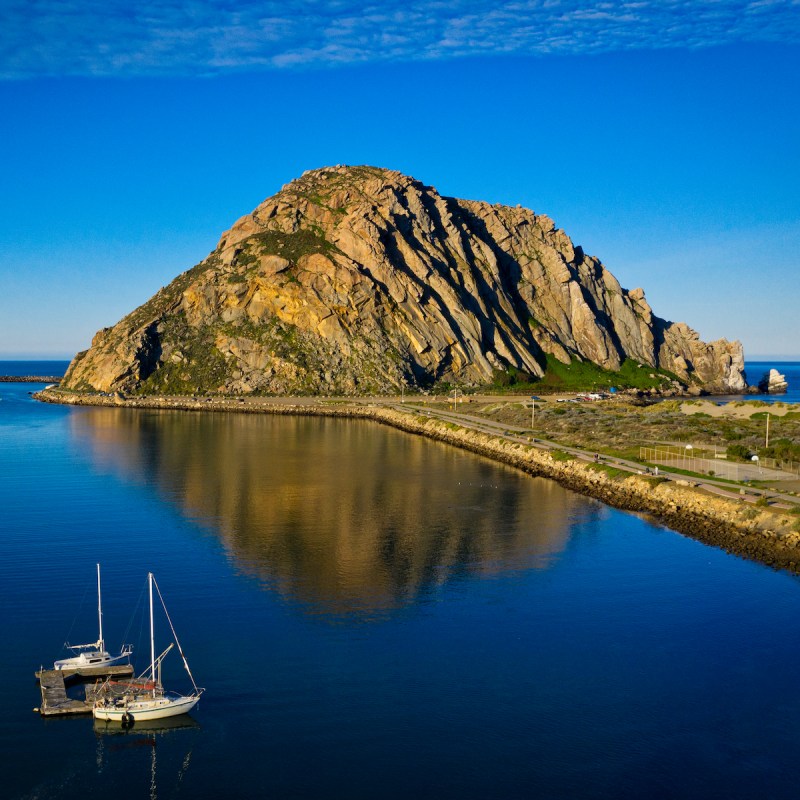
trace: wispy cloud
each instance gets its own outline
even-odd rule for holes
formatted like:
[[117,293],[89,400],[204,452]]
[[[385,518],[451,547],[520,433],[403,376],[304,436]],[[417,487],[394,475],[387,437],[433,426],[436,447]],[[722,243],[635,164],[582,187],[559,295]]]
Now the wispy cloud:
[[377,62],[444,59],[491,54],[561,54],[684,47],[701,48],[740,42],[800,43],[800,0],[521,0],[392,0],[363,4],[341,0],[184,0],[1,0],[3,11],[0,32],[0,77],[10,79],[50,75],[194,75]]

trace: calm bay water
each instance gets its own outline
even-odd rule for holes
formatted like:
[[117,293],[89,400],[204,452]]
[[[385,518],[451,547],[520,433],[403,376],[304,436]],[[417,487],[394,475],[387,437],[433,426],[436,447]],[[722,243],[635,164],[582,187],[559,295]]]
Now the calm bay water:
[[[116,798],[223,797],[794,797],[800,737],[800,697],[796,691],[800,642],[800,583],[794,578],[726,555],[652,524],[458,450],[367,423],[332,420],[57,407],[33,402],[28,384],[0,384],[0,590],[5,661],[0,689],[3,796],[76,798],[98,793]],[[107,642],[132,641],[143,668],[148,646],[139,602],[147,570],[155,571],[198,683],[208,691],[186,726],[113,733],[87,719],[44,720],[30,710],[40,702],[32,671],[62,655],[61,642],[95,638],[94,563],[102,562]],[[176,657],[169,656],[164,680],[168,687],[187,688]]]

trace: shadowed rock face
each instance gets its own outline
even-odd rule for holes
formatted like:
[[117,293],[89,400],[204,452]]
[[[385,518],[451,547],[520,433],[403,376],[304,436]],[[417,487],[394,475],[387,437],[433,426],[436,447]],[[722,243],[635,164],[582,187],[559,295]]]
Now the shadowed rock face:
[[565,363],[585,361],[617,371],[625,359],[672,372],[682,381],[714,391],[744,390],[742,345],[722,340],[706,345],[691,328],[654,317],[641,289],[625,290],[597,259],[584,254],[549,218],[526,209],[442,197],[434,189],[399,173],[373,167],[338,167],[309,171],[234,224],[207,259],[178,278],[112,328],[99,331],[90,350],[77,354],[62,384],[68,388],[179,393],[213,392],[326,393],[357,394],[436,384],[480,385],[490,381],[495,370],[517,369],[541,377],[549,356]]

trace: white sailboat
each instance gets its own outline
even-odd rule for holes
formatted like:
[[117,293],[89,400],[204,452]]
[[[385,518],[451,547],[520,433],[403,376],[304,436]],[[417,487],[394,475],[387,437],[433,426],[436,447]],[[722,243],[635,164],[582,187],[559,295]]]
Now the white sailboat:
[[[179,642],[159,589],[152,573],[148,573],[150,618],[151,660],[150,668],[140,677],[138,685],[132,682],[128,691],[117,697],[101,692],[93,707],[93,715],[95,719],[120,722],[124,725],[130,725],[137,721],[148,721],[186,714],[194,708],[204,690],[197,687]],[[178,647],[184,666],[193,686],[193,692],[187,695],[164,691],[161,681],[161,663],[174,645]],[[157,658],[155,652],[153,604],[153,589],[154,585],[157,591],[172,632],[174,640]]]
[[114,664],[130,656],[133,648],[129,645],[122,645],[119,655],[113,656],[105,649],[103,633],[103,620],[100,573],[100,565],[98,562],[97,567],[98,624],[99,632],[97,642],[75,645],[65,644],[66,648],[73,651],[75,655],[67,658],[55,661],[54,670],[79,669],[88,667],[97,668]]

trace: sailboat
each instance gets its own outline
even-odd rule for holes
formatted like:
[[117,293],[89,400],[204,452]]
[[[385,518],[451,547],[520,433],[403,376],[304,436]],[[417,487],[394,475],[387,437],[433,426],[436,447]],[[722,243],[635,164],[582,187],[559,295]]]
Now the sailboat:
[[[93,706],[93,715],[95,719],[120,722],[124,725],[130,725],[137,721],[156,720],[188,713],[195,707],[205,689],[197,687],[185,656],[182,651],[159,588],[152,573],[148,573],[148,585],[149,593],[151,661],[149,669],[136,681],[130,683],[127,690],[120,696],[116,696],[111,692],[100,692]],[[178,647],[184,666],[193,686],[193,692],[187,695],[164,691],[161,681],[161,663],[174,645]],[[157,592],[173,635],[174,641],[156,658],[155,651],[153,601],[153,591],[154,585]]]
[[77,669],[88,667],[96,668],[114,664],[130,656],[133,648],[129,645],[122,645],[119,655],[113,656],[105,649],[103,633],[103,620],[100,571],[100,565],[98,562],[97,567],[98,624],[99,630],[97,641],[92,643],[73,645],[65,643],[66,648],[73,651],[75,655],[67,658],[55,661],[54,670]]

